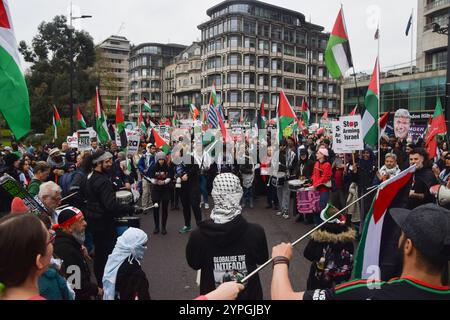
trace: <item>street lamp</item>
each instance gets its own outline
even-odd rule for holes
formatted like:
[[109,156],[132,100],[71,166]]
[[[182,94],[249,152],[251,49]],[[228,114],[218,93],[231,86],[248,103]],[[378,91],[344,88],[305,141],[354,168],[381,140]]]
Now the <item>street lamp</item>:
[[[445,116],[447,128],[447,133],[450,133],[450,36],[449,32],[450,20],[450,7],[448,11],[449,13],[449,21],[447,26],[445,26],[441,27],[438,23],[434,23],[433,26],[433,32],[444,35],[447,35],[448,40],[447,51],[447,65],[446,88],[446,95],[445,112]],[[447,137],[448,139],[448,134]]]
[[73,50],[72,37],[73,27],[72,23],[74,20],[92,18],[92,16],[90,15],[83,15],[78,17],[74,17],[72,11],[72,4],[71,2],[70,11],[70,17],[69,21],[70,21],[69,33],[70,33],[69,39],[69,43],[70,65],[70,72],[69,70],[70,76],[70,121],[71,133],[75,132],[74,131],[73,108],[73,77],[74,69],[73,62],[74,58],[73,55]]

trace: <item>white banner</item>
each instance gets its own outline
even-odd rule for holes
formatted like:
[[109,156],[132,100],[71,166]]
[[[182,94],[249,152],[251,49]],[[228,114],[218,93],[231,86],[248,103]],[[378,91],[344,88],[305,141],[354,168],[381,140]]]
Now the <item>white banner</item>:
[[126,130],[128,142],[127,153],[127,155],[133,155],[137,153],[139,148],[140,140],[140,132],[136,130],[130,131],[132,130]]
[[67,140],[67,142],[69,146],[69,148],[78,148],[78,134],[76,133],[72,136],[68,136],[66,142]]
[[359,151],[364,149],[363,135],[362,128],[362,122],[360,114],[355,116],[347,116],[341,117],[339,121],[332,121],[333,139],[333,151],[336,153],[351,153],[354,151]]
[[85,130],[81,130],[77,132],[78,136],[78,150],[81,151],[86,151],[91,150],[90,140],[91,138],[90,131]]

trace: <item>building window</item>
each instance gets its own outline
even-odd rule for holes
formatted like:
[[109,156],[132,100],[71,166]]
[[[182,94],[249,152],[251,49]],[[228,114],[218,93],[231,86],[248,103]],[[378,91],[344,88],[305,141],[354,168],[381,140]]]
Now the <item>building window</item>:
[[241,55],[236,53],[233,53],[228,55],[228,65],[230,66],[234,66],[241,65]]
[[306,91],[306,81],[302,80],[296,80],[296,90],[301,91]]
[[284,81],[284,87],[285,89],[294,90],[295,83],[294,79],[290,78],[285,78]]
[[256,39],[251,37],[245,37],[244,40],[244,47],[247,48],[256,48]]
[[229,36],[228,39],[228,47],[241,47],[242,45],[242,38],[239,36]]
[[269,25],[261,24],[263,23],[258,23],[258,35],[262,37],[269,37],[270,35],[270,29]]
[[258,85],[261,86],[268,86],[269,84],[269,76],[267,75],[259,75],[258,78]]
[[293,46],[287,45],[285,45],[284,48],[284,54],[289,56],[293,56],[295,55],[295,51]]
[[241,84],[241,74],[239,73],[229,73],[228,76],[228,84],[235,84],[233,85]]
[[272,70],[282,70],[282,61],[279,59],[272,59]]
[[292,43],[295,41],[294,36],[294,30],[286,29],[284,31],[284,41]]
[[272,77],[271,84],[272,84],[272,88],[277,88],[282,86],[282,78],[280,77]]
[[259,50],[269,50],[269,41],[264,40],[260,40],[259,43]]
[[306,59],[306,49],[301,47],[296,47],[296,57]]
[[297,44],[304,45],[306,44],[306,34],[302,32],[298,31],[297,30],[295,37],[295,41]]
[[244,73],[244,75],[243,84],[248,85],[255,85],[255,78],[256,78],[254,73]]
[[306,74],[306,66],[305,64],[297,63],[296,64],[296,73],[299,74]]
[[243,32],[246,34],[256,35],[256,23],[254,21],[244,20],[243,28]]
[[285,61],[284,64],[284,71],[287,72],[294,73],[295,71],[295,63],[287,61]]
[[229,91],[228,94],[228,102],[230,103],[234,103],[241,102],[241,92],[239,91]]
[[282,29],[281,27],[272,25],[271,38],[275,40],[282,40]]
[[256,59],[254,55],[244,55],[244,66],[255,66],[255,61]]
[[246,91],[244,92],[243,101],[245,103],[255,103],[256,101],[256,96],[255,92],[251,91]]
[[272,53],[282,53],[282,45],[280,43],[272,42]]
[[243,30],[241,30],[240,21],[241,23],[240,19],[236,18],[231,18],[229,21],[230,26],[229,31],[232,32],[239,32]]
[[259,57],[258,60],[258,68],[269,68],[269,58],[267,57]]

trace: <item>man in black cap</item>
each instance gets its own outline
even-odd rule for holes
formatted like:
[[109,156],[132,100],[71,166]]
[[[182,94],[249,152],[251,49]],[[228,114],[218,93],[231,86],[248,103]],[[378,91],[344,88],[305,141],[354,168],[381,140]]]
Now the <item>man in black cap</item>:
[[82,194],[86,200],[86,210],[87,218],[93,237],[95,249],[94,270],[98,283],[102,284],[103,272],[109,255],[114,248],[117,238],[115,227],[115,218],[123,216],[131,216],[135,211],[134,206],[121,204],[117,201],[112,181],[110,179],[109,172],[112,168],[113,155],[100,149],[92,155],[93,170],[87,177],[81,188]]
[[399,249],[402,259],[403,265],[401,277],[392,279],[386,282],[371,280],[358,280],[340,285],[332,289],[293,292],[288,275],[288,268],[292,255],[292,245],[283,243],[273,248],[272,255],[274,259],[274,265],[271,292],[274,300],[395,300],[450,300],[450,288],[443,285],[445,269],[450,258],[450,211],[434,204],[426,204],[413,210],[403,209],[390,209],[391,215],[402,231],[399,241]]

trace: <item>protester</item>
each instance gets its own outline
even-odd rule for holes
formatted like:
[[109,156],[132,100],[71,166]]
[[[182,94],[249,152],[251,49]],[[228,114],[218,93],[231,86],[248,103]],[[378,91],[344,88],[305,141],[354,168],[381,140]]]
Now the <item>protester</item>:
[[383,167],[380,168],[376,174],[373,184],[377,185],[399,174],[401,171],[397,163],[397,157],[395,154],[391,153],[387,153],[384,159],[384,163]]
[[[312,234],[311,238],[304,251],[304,257],[312,262],[307,283],[307,290],[318,288],[323,289],[332,288],[337,284],[341,283],[350,279],[353,266],[354,254],[354,247],[353,243],[356,237],[356,232],[352,229],[345,225],[346,221],[345,216],[340,215],[323,226]],[[321,213],[320,217],[322,221],[326,221],[339,211],[334,207],[329,204]]]
[[112,182],[109,178],[109,173],[112,167],[112,155],[100,149],[100,150],[93,154],[91,167],[93,167],[93,171],[88,176],[81,189],[81,193],[86,200],[86,218],[92,232],[94,247],[95,245],[94,271],[97,281],[101,283],[103,276],[103,272],[108,256],[112,251],[117,237],[114,218],[122,216],[131,216],[135,210],[131,205],[126,205],[118,203]]
[[103,293],[101,288],[91,282],[91,275],[88,263],[91,259],[88,255],[86,249],[83,245],[85,238],[85,234],[86,222],[83,213],[75,207],[68,207],[61,211],[58,217],[58,224],[53,226],[56,231],[56,236],[54,246],[54,252],[63,262],[62,267],[62,271],[66,278],[70,278],[75,270],[79,271],[79,287],[74,288],[76,300],[90,300],[96,297],[101,297]]
[[445,166],[440,173],[438,177],[440,183],[444,185],[445,185],[448,183],[450,176],[450,154],[448,153],[447,153],[444,159],[445,161]]
[[46,300],[39,293],[38,280],[41,275],[46,271],[50,263],[53,253],[53,244],[54,239],[50,234],[42,222],[36,217],[30,214],[20,214],[18,215],[9,215],[0,219],[0,261],[0,281],[2,289],[0,295],[0,300]]
[[280,143],[279,161],[278,172],[282,174],[277,181],[277,194],[278,200],[281,205],[281,210],[275,214],[278,216],[282,216],[285,220],[290,218],[289,212],[290,194],[288,183],[288,180],[294,178],[294,171],[297,166],[297,161],[296,152],[289,148],[287,140],[282,140]]
[[425,149],[421,148],[416,148],[411,152],[410,157],[410,165],[416,165],[416,171],[415,171],[409,196],[408,209],[413,209],[421,205],[428,203],[433,203],[435,200],[434,196],[431,194],[430,189],[433,186],[439,184],[435,176],[432,171],[430,162],[428,158],[428,154]]
[[49,156],[47,160],[47,164],[51,167],[51,171],[50,173],[49,180],[58,183],[60,179],[68,169],[68,167],[66,161],[61,152],[58,148],[54,148],[50,150]]
[[29,162],[23,159],[20,161],[19,168],[19,173],[20,171],[19,178],[20,182],[22,186],[26,189],[27,187],[30,183],[34,175]]
[[152,193],[152,183],[147,179],[150,179],[150,174],[154,167],[156,162],[155,159],[156,149],[157,148],[153,145],[148,144],[146,148],[146,152],[139,160],[138,164],[137,164],[139,171],[143,177],[142,182],[142,197],[141,195],[142,200],[141,204],[143,208],[151,207],[152,203],[151,195]]
[[148,237],[142,230],[134,228],[129,228],[123,235],[118,238],[114,250],[109,256],[105,268],[103,279],[103,289],[104,291],[103,300],[150,300],[149,287],[149,283],[145,273],[142,269],[141,264],[144,257],[145,251],[147,249]]
[[[241,279],[256,269],[257,265],[265,262],[268,258],[267,242],[264,230],[261,226],[249,223],[242,217],[240,203],[243,193],[238,177],[230,173],[217,175],[214,181],[212,195],[214,202],[214,207],[211,214],[211,219],[201,222],[198,227],[190,236],[186,249],[186,258],[189,266],[195,270],[201,270],[200,289],[200,294],[205,294],[213,290],[223,282],[227,271],[234,273],[229,279],[234,280]],[[261,285],[258,274],[248,282],[245,290],[239,294],[238,300],[261,300],[263,296]]]
[[151,172],[150,175],[151,182],[153,186],[152,189],[152,199],[154,203],[158,203],[158,206],[154,207],[154,218],[155,228],[152,234],[158,234],[160,231],[160,219],[159,210],[161,206],[162,212],[161,231],[162,235],[166,235],[168,230],[166,230],[168,215],[168,206],[170,198],[170,187],[169,185],[172,180],[173,176],[170,176],[169,167],[167,163],[166,156],[164,152],[158,152],[155,157],[156,163]]
[[393,218],[401,229],[402,233],[398,243],[398,247],[403,260],[401,277],[392,279],[387,282],[372,279],[355,281],[343,284],[334,288],[311,290],[304,292],[293,292],[288,273],[289,263],[292,258],[293,250],[292,245],[284,243],[274,247],[272,251],[272,256],[274,263],[271,291],[272,300],[450,300],[450,288],[443,285],[443,276],[447,263],[450,258],[449,251],[449,211],[432,203],[418,207],[412,211],[405,209],[391,209]]
[[61,201],[62,197],[61,195],[62,189],[55,183],[50,181],[40,185],[39,189],[38,198],[45,206],[48,211],[49,216],[53,224],[57,224],[57,214],[56,209],[61,205]]
[[[331,189],[332,185],[331,181],[332,175],[332,169],[331,165],[328,161],[329,154],[327,149],[321,147],[316,154],[317,161],[314,166],[312,178],[313,185],[316,190],[320,193],[320,211],[324,209],[328,203]],[[314,221],[317,227],[321,223],[320,218],[320,212],[314,213]]]

